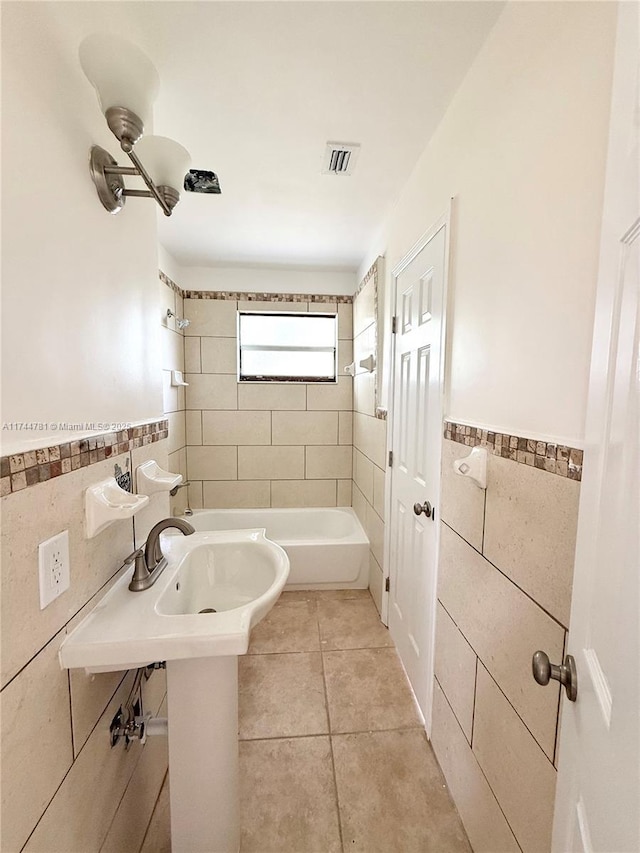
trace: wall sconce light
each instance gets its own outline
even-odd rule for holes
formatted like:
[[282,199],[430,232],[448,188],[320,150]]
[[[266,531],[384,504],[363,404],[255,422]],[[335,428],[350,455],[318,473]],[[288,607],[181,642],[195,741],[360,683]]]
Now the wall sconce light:
[[[185,176],[190,167],[190,155],[180,144],[165,137],[143,136],[145,124],[151,117],[153,103],[159,90],[159,78],[155,68],[146,54],[135,45],[113,36],[94,34],[84,39],[79,48],[80,63],[85,74],[96,90],[100,105],[110,129],[134,166],[119,166],[116,160],[104,149],[93,145],[90,154],[90,171],[101,203],[111,214],[117,214],[123,207],[127,197],[154,197],[166,216],[170,216],[179,199]],[[141,176],[148,190],[126,189],[123,178],[128,175]],[[147,169],[141,162],[142,156],[147,164]]]

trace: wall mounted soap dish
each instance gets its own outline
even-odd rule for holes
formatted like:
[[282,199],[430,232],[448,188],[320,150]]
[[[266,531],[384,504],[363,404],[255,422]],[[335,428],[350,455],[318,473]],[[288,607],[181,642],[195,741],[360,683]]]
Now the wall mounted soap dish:
[[150,460],[137,467],[136,472],[136,487],[138,492],[142,495],[151,495],[160,492],[169,492],[183,481],[182,475],[172,473],[160,468],[158,464],[155,460]]
[[480,488],[485,490],[487,486],[486,474],[487,466],[487,450],[483,447],[474,447],[468,456],[454,461],[453,466],[455,470],[459,475],[467,477]]
[[114,521],[131,518],[134,514],[148,504],[149,496],[132,494],[119,487],[114,477],[110,477],[88,488],[85,493],[85,510],[86,534],[89,539],[94,537]]

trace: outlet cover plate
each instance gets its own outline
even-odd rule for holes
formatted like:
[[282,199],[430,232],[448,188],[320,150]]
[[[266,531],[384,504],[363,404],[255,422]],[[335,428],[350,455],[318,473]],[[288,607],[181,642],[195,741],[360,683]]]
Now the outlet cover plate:
[[69,535],[67,530],[39,544],[39,575],[40,609],[44,609],[56,598],[69,588],[70,584],[69,549]]

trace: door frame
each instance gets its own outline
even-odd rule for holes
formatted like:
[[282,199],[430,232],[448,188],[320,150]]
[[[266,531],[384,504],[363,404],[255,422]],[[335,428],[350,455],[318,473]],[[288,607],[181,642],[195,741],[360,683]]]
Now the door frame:
[[[445,237],[440,360],[438,366],[440,423],[442,428],[448,399],[449,334],[450,312],[449,300],[451,263],[450,259],[451,243],[451,226],[454,202],[452,197],[446,211],[418,240],[392,269],[390,277],[389,297],[386,301],[385,329],[389,331],[386,336],[385,349],[388,356],[387,391],[388,408],[386,442],[387,460],[392,449],[395,418],[393,407],[395,387],[395,338],[391,331],[396,302],[398,277],[441,229],[445,228]],[[437,585],[440,544],[440,525],[439,520],[441,485],[441,477],[439,477],[433,491],[435,508],[438,514],[436,520],[434,573],[428,593],[428,603],[432,629],[429,660],[428,685],[425,720],[425,728],[429,739],[431,734],[431,714],[433,695],[433,679],[435,655],[435,623],[437,603]],[[386,587],[391,574],[391,520],[393,469],[387,464],[385,475],[385,498],[384,555],[381,621],[388,626],[389,600],[390,594]],[[441,428],[438,453],[441,460],[442,434]]]

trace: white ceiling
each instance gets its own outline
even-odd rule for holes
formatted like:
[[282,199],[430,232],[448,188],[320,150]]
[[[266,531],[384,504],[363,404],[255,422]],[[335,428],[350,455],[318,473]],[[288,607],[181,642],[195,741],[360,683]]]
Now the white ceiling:
[[[155,111],[155,132],[173,137],[191,151],[193,168],[213,169],[220,176],[222,196],[185,194],[170,220],[160,215],[160,241],[184,265],[286,265],[357,269],[374,234],[397,197],[502,8],[503,2],[402,2],[300,2],[236,2],[155,2],[114,4],[120,31],[147,51],[161,74],[161,88]],[[321,175],[326,141],[358,142],[362,146],[353,176]]]

